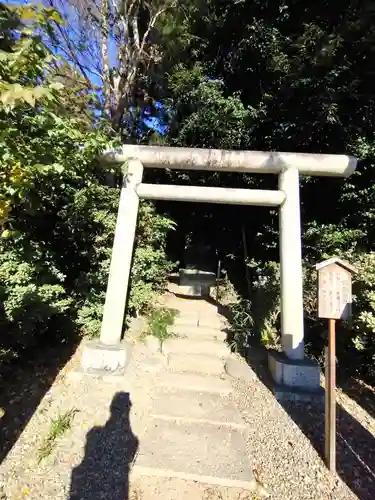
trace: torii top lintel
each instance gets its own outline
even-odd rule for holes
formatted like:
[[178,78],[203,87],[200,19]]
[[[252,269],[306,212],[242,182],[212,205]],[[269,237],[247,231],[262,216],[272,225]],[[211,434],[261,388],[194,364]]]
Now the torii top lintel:
[[128,159],[137,158],[145,167],[154,168],[219,171],[251,173],[261,173],[278,174],[287,168],[294,167],[298,169],[301,174],[312,176],[348,177],[355,171],[358,159],[345,155],[271,152],[249,151],[246,150],[238,151],[209,149],[173,147],[125,145],[118,148],[105,151],[101,158],[101,162],[107,164],[124,164]]

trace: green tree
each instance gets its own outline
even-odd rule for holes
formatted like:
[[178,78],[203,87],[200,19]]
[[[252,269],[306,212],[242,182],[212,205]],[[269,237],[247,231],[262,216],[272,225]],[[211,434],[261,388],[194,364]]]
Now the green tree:
[[[106,171],[98,162],[100,152],[105,148],[115,144],[97,124],[93,109],[88,106],[86,118],[66,113],[67,99],[77,105],[70,110],[79,110],[85,96],[85,87],[80,89],[80,93],[56,83],[56,58],[43,42],[42,32],[48,32],[51,21],[56,22],[56,13],[50,9],[22,7],[11,14],[18,15],[19,21],[8,35],[9,45],[1,53],[0,67],[1,75],[0,112],[1,128],[0,157],[1,194],[0,283],[0,358],[16,357],[27,347],[36,343],[42,344],[43,334],[59,336],[75,328],[88,335],[98,335],[103,306],[120,191],[106,185]],[[140,312],[150,305],[154,292],[163,288],[170,265],[164,253],[166,235],[173,225],[170,220],[157,216],[151,206],[143,204],[141,208],[133,280],[136,284],[131,296],[130,313]]]
[[116,132],[121,132],[124,137],[139,138],[139,123],[144,116],[158,112],[153,103],[156,96],[153,75],[163,56],[160,43],[159,24],[165,25],[165,17],[175,13],[182,3],[177,0],[155,0],[151,1],[139,0],[132,1],[102,0],[98,2],[90,0],[44,0],[43,4],[59,9],[65,21],[64,25],[57,22],[55,29],[50,37],[50,43],[68,59],[82,78],[86,80],[87,85],[95,89],[99,96],[104,114]]
[[[347,0],[334,10],[325,2],[318,1],[312,5],[301,2],[259,2],[210,0],[190,11],[188,49],[177,62],[186,64],[184,72],[179,65],[171,73],[166,93],[172,116],[169,142],[181,145],[235,148],[323,153],[351,153],[360,160],[358,170],[350,179],[303,179],[301,189],[303,229],[303,245],[307,285],[314,282],[311,270],[317,261],[336,254],[355,260],[371,261],[374,238],[374,117],[374,91],[369,83],[374,72],[373,41],[375,21],[372,3]],[[214,234],[225,233],[237,226],[236,241],[240,239],[239,227],[245,226],[251,246],[251,255],[259,264],[251,268],[257,287],[269,262],[277,261],[277,219],[264,211],[238,211],[235,217],[224,218],[221,207],[210,208],[210,223],[204,231],[208,240]],[[361,360],[366,359],[366,374],[375,350],[374,331],[369,313],[372,309],[370,297],[375,283],[370,283],[362,265],[357,277],[359,289],[355,310],[356,332],[346,326],[339,351],[340,359],[359,351],[359,346],[367,346],[350,366],[360,369]],[[217,178],[200,176],[195,173],[187,177],[195,182],[225,182],[227,186],[245,187],[249,182],[249,176]],[[306,309],[309,318],[307,332],[316,321],[315,312],[310,306],[314,287],[307,286]],[[226,252],[231,253],[235,259],[242,259],[241,245],[223,243]],[[274,187],[272,180],[252,179],[254,186]],[[234,102],[238,120],[232,122],[226,112]],[[177,222],[184,221],[187,213],[181,210]],[[309,339],[317,347],[315,332]]]

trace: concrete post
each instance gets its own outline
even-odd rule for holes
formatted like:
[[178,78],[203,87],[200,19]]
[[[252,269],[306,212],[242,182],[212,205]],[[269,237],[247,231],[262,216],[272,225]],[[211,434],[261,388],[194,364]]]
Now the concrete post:
[[288,358],[296,360],[304,360],[304,333],[303,310],[303,289],[302,266],[301,233],[300,201],[299,190],[299,172],[297,167],[288,167],[279,176],[279,189],[285,193],[286,199],[280,207],[279,218],[280,248],[281,286],[281,330],[283,349]]
[[142,181],[143,169],[143,165],[139,160],[128,160],[127,167],[127,173],[124,177],[121,193],[111,260],[110,269],[103,315],[100,338],[100,343],[108,345],[115,345],[120,343],[130,274],[134,240],[137,221],[139,198],[136,192],[136,186]]

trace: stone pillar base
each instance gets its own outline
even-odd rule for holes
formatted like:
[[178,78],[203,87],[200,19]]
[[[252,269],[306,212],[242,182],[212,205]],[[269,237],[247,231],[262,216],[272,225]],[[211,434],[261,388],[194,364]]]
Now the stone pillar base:
[[81,360],[81,368],[84,373],[107,374],[118,374],[120,375],[124,373],[129,360],[130,352],[130,346],[124,343],[113,346],[106,345],[96,341],[88,341],[84,347]]
[[198,284],[194,284],[196,285],[180,285],[178,288],[178,293],[181,295],[189,297],[204,298],[208,297],[210,294],[210,287],[206,285]]
[[184,285],[205,284],[211,286],[216,283],[216,277],[215,273],[207,271],[203,271],[198,269],[180,269],[179,271],[180,285]]
[[202,271],[197,269],[180,269],[179,274],[179,294],[186,296],[190,296],[198,298],[207,298],[210,294],[210,287],[216,283],[216,277],[214,273],[206,271]]
[[320,385],[320,367],[318,363],[306,358],[302,360],[294,360],[290,359],[283,353],[273,351],[268,354],[268,365],[276,386],[274,390],[275,397],[279,400],[290,400],[307,401],[316,398],[320,399],[325,395]]

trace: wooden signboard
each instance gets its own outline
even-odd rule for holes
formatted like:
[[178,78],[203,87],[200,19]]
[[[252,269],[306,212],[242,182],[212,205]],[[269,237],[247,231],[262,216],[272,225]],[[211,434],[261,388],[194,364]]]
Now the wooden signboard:
[[336,320],[347,320],[351,317],[352,294],[351,290],[352,282],[351,274],[355,271],[354,267],[341,259],[333,258],[316,265],[318,273],[318,317],[328,319],[328,347],[325,348],[325,378],[326,382],[325,395],[325,454],[327,466],[333,474],[336,469],[336,399],[335,395],[336,377],[336,341],[335,324]]
[[351,275],[354,269],[351,265],[339,259],[331,259],[321,263],[316,266],[318,273],[318,318],[348,320],[351,316],[352,295],[351,290]]

